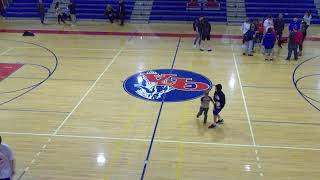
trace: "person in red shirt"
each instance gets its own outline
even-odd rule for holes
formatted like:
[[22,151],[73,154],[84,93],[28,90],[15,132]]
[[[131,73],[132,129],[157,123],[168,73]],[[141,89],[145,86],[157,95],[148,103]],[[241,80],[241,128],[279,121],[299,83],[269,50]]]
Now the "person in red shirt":
[[263,21],[261,20],[259,20],[257,27],[257,31],[256,35],[257,43],[261,43],[263,38],[264,28]]

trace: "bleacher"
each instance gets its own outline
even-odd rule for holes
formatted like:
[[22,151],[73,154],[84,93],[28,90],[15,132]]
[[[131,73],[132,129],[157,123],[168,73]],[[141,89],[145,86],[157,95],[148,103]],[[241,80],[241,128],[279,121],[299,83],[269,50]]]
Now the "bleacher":
[[314,0],[270,0],[266,1],[256,0],[246,0],[246,14],[248,18],[253,19],[265,19],[268,15],[272,15],[273,17],[277,17],[280,12],[284,15],[284,18],[287,23],[291,21],[293,17],[297,16],[300,20],[303,17],[306,10],[310,10],[312,14],[312,23],[316,24],[320,24],[318,13],[316,7],[314,3]]
[[150,17],[150,21],[161,21],[165,22],[172,21],[192,21],[197,17],[201,15],[205,16],[210,20],[208,21],[217,22],[225,22],[227,21],[226,10],[226,4],[225,0],[220,0],[219,2],[221,6],[220,5],[220,10],[205,10],[202,8],[195,10],[187,9],[187,3],[191,1],[189,0],[154,0],[152,10]]
[[[207,17],[212,22],[227,22],[226,4],[226,0],[218,0],[220,7],[219,9],[206,9],[202,6],[189,9],[187,5],[190,0],[154,0],[152,9],[150,15],[150,22],[168,22],[172,21],[189,22],[202,15]],[[313,0],[270,0],[266,1],[256,0],[245,0],[246,10],[246,15],[251,19],[265,19],[268,15],[272,15],[273,17],[277,17],[279,13],[283,13],[286,22],[288,22],[295,16],[302,18],[306,10],[310,10],[312,13],[312,23],[316,24],[320,24],[320,22],[317,10]],[[104,13],[107,4],[111,4],[115,11],[118,9],[118,0],[76,0],[77,18],[84,19],[106,19]],[[25,18],[38,17],[37,4],[37,0],[13,0],[9,7],[8,7],[5,15],[10,18],[11,17]],[[130,19],[134,6],[135,0],[125,0],[126,12],[126,19]],[[44,0],[46,10],[48,10],[53,0]],[[199,0],[200,3],[205,1]]]
[[[86,19],[106,19],[106,16],[104,15],[106,7],[107,4],[111,4],[115,11],[117,10],[118,6],[118,1],[116,0],[89,0],[91,1],[85,0],[75,0],[76,4],[77,16],[77,18]],[[37,8],[37,0],[13,0],[13,2],[8,8],[6,13],[6,17],[24,18],[39,17],[38,11]],[[126,19],[129,19],[131,15],[134,5],[134,0],[128,1],[130,0],[126,0],[125,2],[126,12]],[[46,10],[48,10],[53,0],[46,0],[44,1]]]
[[[36,0],[13,0],[13,1],[9,6],[6,11],[6,12],[5,16],[11,18],[9,17],[20,18],[26,18],[39,17],[37,6],[38,1]],[[43,3],[44,1],[46,11],[48,10],[53,0],[43,0]]]
[[[117,11],[118,7],[118,0],[75,0],[76,4],[77,16],[77,18],[86,19],[104,19],[108,18],[103,14],[105,13],[106,5],[109,4],[113,7],[114,11]],[[126,19],[130,19],[131,14],[134,6],[134,0],[127,0],[125,1],[126,13]]]

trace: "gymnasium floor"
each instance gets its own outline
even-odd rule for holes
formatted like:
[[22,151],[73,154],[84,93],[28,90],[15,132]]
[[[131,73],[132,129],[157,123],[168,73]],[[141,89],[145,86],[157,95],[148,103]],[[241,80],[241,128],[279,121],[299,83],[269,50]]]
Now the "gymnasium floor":
[[[0,134],[5,142],[14,149],[17,167],[16,179],[34,180],[107,179],[120,180],[151,179],[158,180],[171,179],[192,180],[235,179],[240,180],[267,179],[302,179],[315,180],[320,178],[320,112],[320,57],[318,41],[306,41],[304,55],[296,62],[284,61],[287,49],[275,49],[276,58],[274,62],[265,62],[263,57],[256,53],[254,57],[242,56],[240,43],[238,39],[216,38],[212,40],[214,52],[202,52],[192,48],[192,38],[184,37],[146,36],[114,35],[54,34],[50,33],[37,33],[35,37],[22,37],[20,33],[0,33],[0,63],[10,63],[17,69],[0,82]],[[128,94],[123,88],[123,82],[132,75],[142,71],[157,69],[171,69],[169,68],[188,70],[202,75],[210,79],[213,84],[221,83],[226,96],[226,108],[221,112],[226,122],[215,129],[210,129],[195,117],[200,104],[199,99],[173,103],[159,103],[136,98]],[[74,28],[50,24],[44,27],[35,22],[17,22],[0,22],[0,29],[22,29],[88,31],[168,33],[191,33],[189,25],[128,25],[123,28],[99,23],[83,23]],[[229,27],[217,24],[214,28],[214,34],[239,35],[239,27]],[[310,33],[316,40],[319,36],[320,27],[310,27]],[[155,132],[154,140],[151,147],[151,139]],[[212,122],[211,106],[209,121]],[[150,155],[146,162],[148,151]]]

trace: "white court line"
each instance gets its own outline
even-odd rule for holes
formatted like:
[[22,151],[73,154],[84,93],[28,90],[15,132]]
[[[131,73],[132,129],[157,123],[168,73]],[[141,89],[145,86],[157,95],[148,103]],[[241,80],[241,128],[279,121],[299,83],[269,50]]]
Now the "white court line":
[[[187,144],[204,145],[229,146],[232,147],[239,147],[258,148],[279,149],[300,150],[316,151],[320,151],[320,148],[299,147],[283,146],[260,145],[242,144],[236,144],[220,143],[206,142],[186,141],[166,140],[156,139],[153,141],[161,143]],[[25,136],[28,135],[33,136],[54,137],[69,138],[90,139],[94,139],[115,140],[126,141],[141,142],[150,142],[151,139],[130,138],[122,138],[112,137],[92,136],[71,135],[57,135],[47,134],[27,133],[7,132],[0,132],[0,134],[17,135]]]
[[[95,81],[91,86],[86,92],[76,105],[68,115],[62,122],[56,130],[51,134],[40,134],[26,133],[29,135],[36,135],[41,136],[43,135],[48,137],[48,139],[47,143],[43,145],[41,150],[36,154],[38,158],[40,156],[41,152],[45,151],[47,147],[47,145],[51,142],[51,138],[55,136],[57,136],[57,134],[59,131],[71,116],[73,113],[80,105],[83,101],[88,95],[90,93],[97,83],[108,70],[110,67],[115,61],[121,53],[123,50],[123,48],[121,48],[104,70]],[[20,180],[24,174],[24,173],[28,171],[30,167],[30,165],[26,167],[22,174],[20,174],[19,179]],[[31,162],[31,164],[34,164],[36,161],[35,157]],[[15,135],[22,135],[22,133],[15,133]],[[7,134],[9,134],[8,131]]]
[[92,85],[87,91],[77,104],[68,115],[60,125],[55,131],[53,134],[53,135],[57,135],[57,134],[62,127],[70,117],[73,113],[79,106],[92,90],[95,86],[97,83],[105,73],[115,61],[122,52],[123,50],[123,48],[122,47],[114,57],[112,60],[100,75]]
[[[233,45],[231,45],[232,53],[233,55],[233,59],[237,74],[240,88],[243,100],[243,102],[245,109],[248,122],[252,139],[253,147],[255,148],[259,147],[256,144],[256,143],[255,139],[251,122],[251,120],[248,109],[246,101],[246,98],[243,90],[242,83],[238,67],[236,57],[234,51]],[[257,162],[258,167],[262,167],[259,156],[258,151],[259,150],[255,149],[255,154]],[[263,176],[262,168],[259,168],[260,173],[260,176]]]
[[0,56],[4,55],[15,48],[11,47],[9,47],[7,50],[1,53],[0,52]]
[[245,109],[248,122],[249,126],[252,139],[252,142],[255,147],[256,145],[256,143],[254,135],[252,126],[251,121],[250,115],[249,114],[247,105],[246,100],[243,89],[242,84],[241,77],[240,79],[240,74],[238,68],[237,62],[236,59],[236,55],[235,57],[233,46],[231,46],[232,50],[234,64],[236,69],[237,74],[240,88],[242,96]]

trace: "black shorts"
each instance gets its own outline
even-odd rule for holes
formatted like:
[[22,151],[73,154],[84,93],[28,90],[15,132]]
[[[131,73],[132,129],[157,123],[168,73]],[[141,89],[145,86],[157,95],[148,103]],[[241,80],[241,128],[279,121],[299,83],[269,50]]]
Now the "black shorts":
[[203,34],[201,38],[203,41],[208,40],[209,42],[210,39],[210,35],[206,36],[203,36]]
[[213,110],[213,115],[215,115],[215,116],[219,114],[223,108],[220,109],[216,108]]

